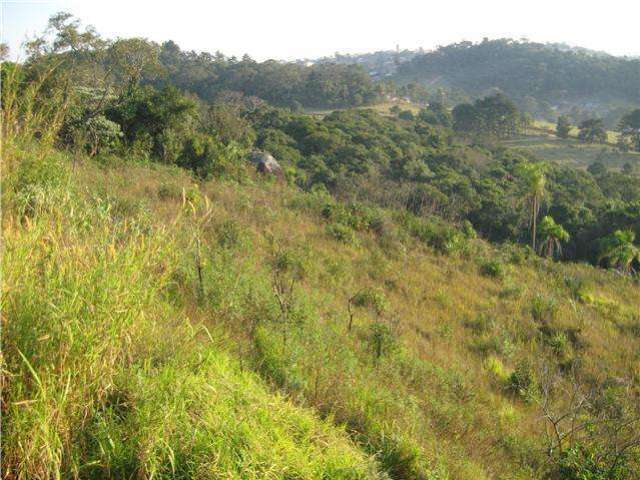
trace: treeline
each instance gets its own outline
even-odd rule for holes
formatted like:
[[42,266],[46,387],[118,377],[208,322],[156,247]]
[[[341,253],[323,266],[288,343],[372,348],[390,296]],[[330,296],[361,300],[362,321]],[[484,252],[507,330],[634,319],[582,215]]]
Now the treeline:
[[364,69],[360,66],[348,64],[324,63],[310,66],[294,63],[285,63],[272,60],[258,62],[245,55],[240,61],[234,57],[226,57],[220,53],[214,55],[181,50],[175,42],[169,41],[159,46],[159,55],[160,73],[151,83],[157,86],[169,84],[197,95],[205,101],[212,101],[225,90],[239,91],[245,95],[258,97],[275,105],[296,108],[304,107],[323,108],[359,106],[373,103],[381,98],[382,92],[380,85],[375,84]]

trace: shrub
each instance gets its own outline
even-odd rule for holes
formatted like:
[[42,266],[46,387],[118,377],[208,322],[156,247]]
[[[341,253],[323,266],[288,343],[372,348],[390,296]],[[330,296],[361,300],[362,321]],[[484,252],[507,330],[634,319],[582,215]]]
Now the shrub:
[[224,175],[238,176],[241,171],[241,162],[243,155],[243,150],[233,143],[225,145],[213,137],[201,134],[196,134],[186,139],[183,149],[178,161],[179,165],[191,170],[199,177],[204,179],[212,177],[218,177]]
[[85,148],[90,156],[94,156],[99,153],[106,153],[114,151],[120,144],[121,140],[124,136],[122,131],[120,125],[112,121],[101,115],[99,115],[88,120],[79,133],[84,139],[86,143]]
[[485,369],[495,381],[502,385],[502,384],[506,384],[510,377],[506,369],[500,359],[494,356],[490,356],[485,360],[484,365]]
[[503,264],[496,260],[489,260],[481,263],[480,266],[480,273],[485,276],[499,279],[504,277],[505,271]]
[[163,183],[158,187],[157,196],[162,200],[175,199],[179,199],[182,195],[182,188],[174,183]]
[[531,301],[531,314],[534,320],[541,322],[549,322],[555,318],[558,308],[557,304],[554,298],[546,298],[539,294],[536,294]]
[[567,480],[620,480],[631,478],[628,466],[628,456],[623,454],[614,463],[591,448],[582,444],[578,444],[563,452],[556,458],[556,462],[548,476],[549,478]]
[[326,230],[328,235],[334,239],[338,241],[349,245],[353,245],[357,243],[355,233],[350,227],[340,223],[334,223],[327,226]]
[[390,354],[397,346],[395,333],[387,323],[379,321],[376,321],[370,327],[370,331],[367,339],[373,351],[376,361],[378,361],[382,356]]
[[509,375],[507,383],[507,390],[527,400],[531,399],[535,394],[535,376],[528,362],[523,361],[518,364],[513,372]]
[[238,222],[232,219],[227,219],[217,228],[217,240],[219,245],[224,248],[230,248],[235,247],[241,244],[243,237],[242,229]]
[[462,234],[468,239],[473,239],[477,238],[477,233],[472,224],[469,220],[464,220],[461,227]]
[[582,296],[584,291],[585,283],[583,279],[579,277],[569,276],[565,276],[564,281],[565,284],[570,293],[571,297],[575,300],[579,300]]
[[406,214],[401,217],[404,226],[412,236],[423,242],[441,253],[446,254],[452,253],[461,249],[467,244],[467,240],[463,234],[455,228],[441,222],[434,220],[421,219],[410,214]]
[[379,316],[387,312],[389,308],[389,304],[387,299],[383,292],[372,289],[363,289],[354,295],[350,300],[351,304],[358,307],[368,308],[374,311]]
[[478,334],[487,332],[492,330],[495,323],[493,317],[490,316],[484,313],[479,313],[475,318],[471,319],[467,319],[463,322],[464,326],[472,330],[473,332]]

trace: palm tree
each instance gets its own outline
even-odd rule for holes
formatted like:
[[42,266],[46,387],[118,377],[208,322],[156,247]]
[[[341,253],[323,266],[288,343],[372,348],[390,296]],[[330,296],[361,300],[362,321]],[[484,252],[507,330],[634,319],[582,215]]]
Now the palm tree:
[[567,231],[561,225],[556,223],[552,217],[547,215],[541,220],[539,230],[540,236],[542,241],[539,246],[540,254],[549,257],[553,257],[556,255],[561,255],[562,251],[561,243],[568,241],[570,237]]
[[623,274],[630,274],[634,272],[633,266],[634,262],[640,262],[640,249],[634,244],[635,238],[635,233],[630,230],[616,230],[614,234],[608,237],[604,241],[604,246],[603,251],[598,260],[606,260],[607,266],[615,268]]
[[531,227],[532,233],[531,237],[532,241],[532,247],[534,251],[536,250],[537,220],[542,200],[546,195],[546,180],[545,171],[546,165],[542,163],[536,163],[534,164],[526,164],[523,169],[525,181],[525,202],[529,211],[528,216]]

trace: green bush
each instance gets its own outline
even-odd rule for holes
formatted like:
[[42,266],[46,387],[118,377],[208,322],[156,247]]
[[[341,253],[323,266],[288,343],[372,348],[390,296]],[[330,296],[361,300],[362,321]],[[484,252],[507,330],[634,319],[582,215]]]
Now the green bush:
[[531,306],[530,311],[533,319],[540,323],[552,321],[555,317],[558,310],[558,306],[556,300],[553,298],[546,298],[540,294],[536,294],[531,301]]
[[535,394],[536,381],[534,373],[528,362],[523,361],[518,364],[513,372],[509,375],[506,386],[508,391],[521,397],[526,400],[530,400]]
[[352,228],[346,225],[339,223],[332,223],[326,227],[326,231],[329,236],[338,241],[349,245],[353,245],[357,243],[355,233]]
[[386,322],[376,321],[370,327],[367,339],[377,362],[382,357],[391,353],[397,348],[396,337],[395,333],[391,327]]
[[622,454],[614,465],[612,459],[599,455],[593,449],[586,445],[578,444],[560,454],[547,477],[553,480],[622,480],[632,478],[628,463],[629,459],[627,455]]
[[504,277],[505,273],[505,269],[503,264],[496,260],[488,260],[481,263],[479,269],[481,274],[488,277],[500,279]]

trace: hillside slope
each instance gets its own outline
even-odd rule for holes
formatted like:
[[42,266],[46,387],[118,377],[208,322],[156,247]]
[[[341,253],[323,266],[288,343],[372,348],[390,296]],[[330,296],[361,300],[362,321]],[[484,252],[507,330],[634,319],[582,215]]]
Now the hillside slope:
[[[469,232],[451,238],[439,223],[394,211],[338,203],[323,192],[305,193],[282,183],[256,178],[250,170],[236,179],[197,182],[181,169],[133,164],[113,157],[75,162],[70,157],[36,144],[5,146],[5,174],[3,178],[3,317],[5,386],[3,390],[3,471],[6,478],[350,478],[528,479],[565,472],[595,455],[596,468],[609,467],[616,448],[637,433],[627,426],[614,433],[601,431],[599,425],[613,425],[612,407],[619,420],[633,416],[640,386],[640,292],[637,281],[585,265],[552,263],[513,246],[492,247]],[[555,443],[544,415],[554,419],[569,411],[568,420],[600,419],[591,428]],[[623,478],[637,471],[637,459],[628,451],[612,466]],[[579,408],[571,401],[588,397],[590,408]]]

